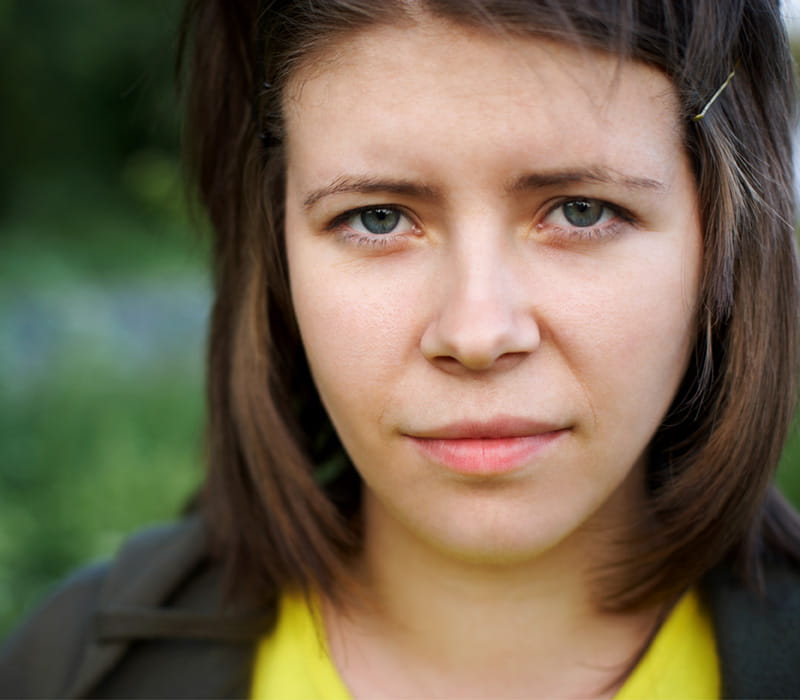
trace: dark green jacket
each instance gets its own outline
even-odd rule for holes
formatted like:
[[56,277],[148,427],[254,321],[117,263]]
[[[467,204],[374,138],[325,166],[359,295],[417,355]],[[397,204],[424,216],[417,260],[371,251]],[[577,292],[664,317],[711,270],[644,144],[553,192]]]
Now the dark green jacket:
[[[247,697],[256,640],[274,623],[274,606],[224,605],[221,595],[221,571],[208,560],[205,534],[200,520],[188,520],[177,525],[146,532],[131,539],[111,564],[81,571],[61,587],[0,649],[0,697],[209,698]],[[767,573],[767,598],[761,599],[738,586],[732,577],[719,570],[707,579],[705,589],[712,610],[721,661],[725,698],[800,698],[800,574],[778,568]]]

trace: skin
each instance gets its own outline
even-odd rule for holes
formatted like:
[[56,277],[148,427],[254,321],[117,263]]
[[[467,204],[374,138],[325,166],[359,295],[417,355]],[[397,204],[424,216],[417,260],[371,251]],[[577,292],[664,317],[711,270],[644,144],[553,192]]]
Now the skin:
[[[648,445],[681,382],[693,341],[703,251],[694,182],[681,142],[676,98],[666,77],[651,67],[543,40],[499,38],[423,18],[414,28],[384,27],[357,34],[293,80],[286,99],[287,147],[286,240],[292,293],[301,335],[321,397],[364,483],[365,546],[358,573],[372,604],[347,616],[327,607],[326,620],[334,659],[355,696],[598,697],[610,695],[622,669],[646,640],[656,611],[620,616],[601,613],[593,601],[592,571],[622,553],[617,543],[646,520],[643,480]],[[536,447],[510,463],[503,444],[457,441],[457,465],[430,452],[436,438],[487,437],[479,431],[532,433]],[[366,206],[401,213],[391,233],[371,234],[357,211]],[[566,217],[565,203],[587,201],[600,208],[601,217],[594,226],[577,226]]]

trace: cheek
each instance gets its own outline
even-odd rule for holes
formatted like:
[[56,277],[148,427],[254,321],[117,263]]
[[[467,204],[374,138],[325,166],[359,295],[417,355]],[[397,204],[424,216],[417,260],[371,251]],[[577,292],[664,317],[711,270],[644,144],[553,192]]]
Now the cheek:
[[290,265],[291,286],[295,310],[303,342],[316,384],[330,413],[348,412],[365,412],[369,409],[381,411],[380,404],[386,401],[398,375],[418,348],[418,342],[423,325],[421,304],[423,295],[407,274],[399,275],[388,270],[383,274],[367,273],[359,263],[330,262],[309,249],[296,249],[294,259],[304,263]]
[[652,248],[647,255],[636,255],[615,269],[615,273],[588,283],[565,306],[561,334],[556,341],[563,350],[586,393],[597,423],[618,430],[642,425],[642,430],[655,430],[672,400],[684,375],[695,336],[697,304],[699,294],[700,256],[699,236],[688,240],[679,250]]

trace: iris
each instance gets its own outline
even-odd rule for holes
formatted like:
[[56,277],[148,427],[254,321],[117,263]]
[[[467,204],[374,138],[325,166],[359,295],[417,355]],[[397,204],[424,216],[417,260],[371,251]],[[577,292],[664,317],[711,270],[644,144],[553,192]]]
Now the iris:
[[562,211],[567,221],[571,224],[577,227],[587,227],[596,224],[601,218],[605,208],[603,204],[597,200],[585,199],[583,200],[573,200],[562,205]]
[[368,232],[374,234],[386,234],[392,232],[397,226],[400,220],[401,214],[396,210],[388,208],[373,208],[362,211],[359,216],[361,223]]

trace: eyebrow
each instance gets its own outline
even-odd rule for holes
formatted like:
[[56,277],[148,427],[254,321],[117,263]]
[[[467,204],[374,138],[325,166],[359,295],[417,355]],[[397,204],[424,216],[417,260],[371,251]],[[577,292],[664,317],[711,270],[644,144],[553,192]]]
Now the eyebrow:
[[309,192],[303,200],[303,208],[307,210],[314,206],[317,202],[326,197],[337,194],[350,193],[368,194],[382,192],[431,200],[440,199],[442,195],[441,191],[437,188],[407,180],[400,180],[369,177],[362,177],[340,176],[327,185]]
[[[510,194],[550,187],[583,184],[603,184],[639,190],[663,191],[667,189],[664,183],[651,178],[628,175],[611,169],[598,167],[590,167],[581,169],[528,173],[515,178],[508,183],[505,189]],[[441,199],[443,195],[441,189],[409,180],[351,176],[344,175],[338,177],[327,185],[309,192],[303,200],[303,209],[308,210],[323,198],[333,195],[350,193],[367,194],[381,192],[431,200]]]
[[531,173],[525,174],[512,180],[506,187],[507,193],[514,193],[540,189],[548,187],[587,184],[602,184],[637,190],[665,191],[667,187],[663,182],[650,178],[626,174],[612,169],[600,167],[590,167],[581,169]]

